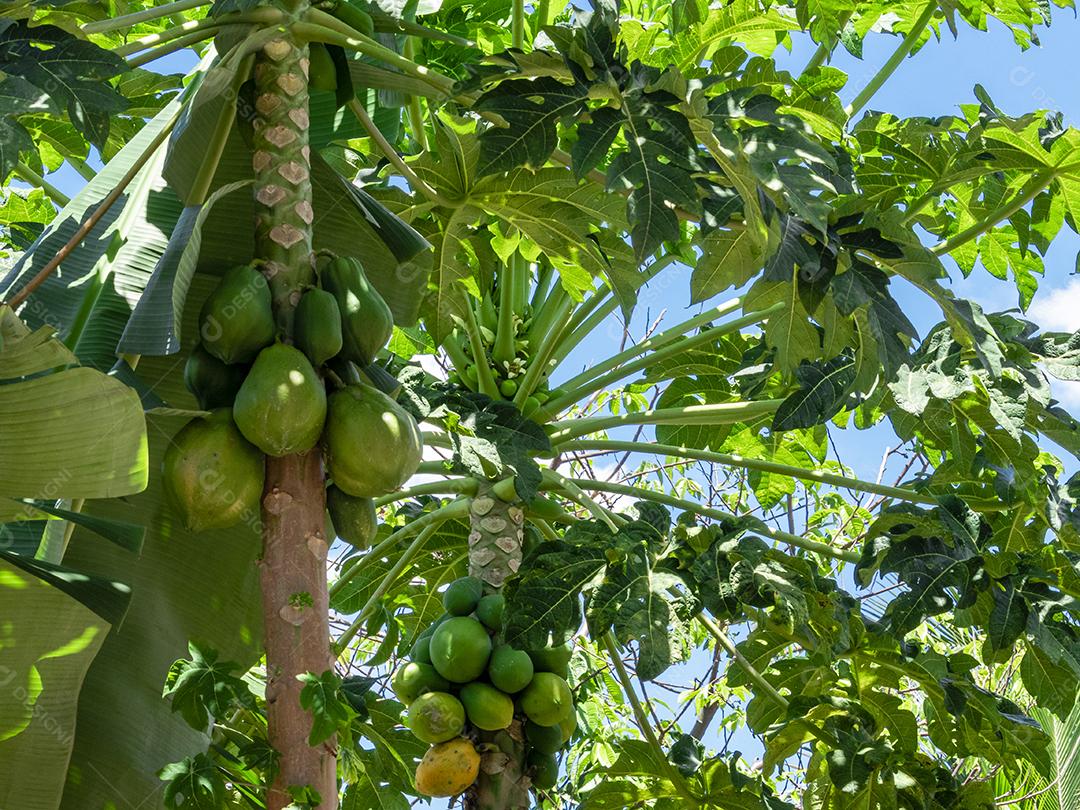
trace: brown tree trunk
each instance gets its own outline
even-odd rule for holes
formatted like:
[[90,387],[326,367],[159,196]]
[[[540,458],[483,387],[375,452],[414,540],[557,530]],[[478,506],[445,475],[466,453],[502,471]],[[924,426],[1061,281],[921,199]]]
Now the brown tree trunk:
[[[496,592],[519,569],[522,557],[524,513],[520,503],[503,501],[489,485],[481,487],[471,504],[469,546],[469,574],[483,580],[487,591]],[[466,794],[464,803],[466,810],[526,810],[530,805],[529,794],[530,780],[526,774],[524,733],[521,724],[516,720],[508,730],[481,733],[481,741],[492,748],[482,756],[480,774],[473,788]]]
[[[337,809],[336,743],[332,740],[314,749],[307,744],[312,720],[299,701],[302,685],[296,676],[309,672],[320,674],[333,667],[328,624],[324,478],[320,451],[316,449],[304,454],[268,459],[262,509],[264,550],[260,565],[267,664],[267,701],[269,742],[279,755],[278,770],[267,799],[268,810],[280,810],[292,802],[288,788],[309,786],[321,796],[320,810]],[[308,137],[308,49],[306,43],[296,43],[284,30],[281,37],[266,44],[258,55],[255,68],[256,108],[254,155],[256,218],[256,251],[272,289],[275,316],[284,335],[291,339],[293,312],[303,289],[314,277],[311,225],[313,218]],[[306,6],[306,0],[278,0],[286,13],[297,13]]]

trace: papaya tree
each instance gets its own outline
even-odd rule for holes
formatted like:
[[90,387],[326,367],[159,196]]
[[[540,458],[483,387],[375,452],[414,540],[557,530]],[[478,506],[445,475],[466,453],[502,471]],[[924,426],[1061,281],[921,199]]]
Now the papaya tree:
[[[0,30],[2,232],[11,267],[0,282],[0,491],[4,613],[0,697],[0,808],[407,808],[421,798],[476,808],[951,808],[1032,807],[1069,772],[1080,664],[1077,568],[1080,426],[1058,401],[1058,383],[1080,381],[1080,335],[1045,330],[1027,317],[1049,249],[1064,228],[1077,230],[1080,136],[1053,110],[1007,115],[981,87],[957,115],[904,118],[873,108],[878,91],[929,39],[1005,26],[1023,49],[1052,21],[1049,2],[899,3],[879,0],[541,4],[232,0],[97,5],[28,0],[7,4]],[[1014,282],[1018,309],[991,313],[948,288],[959,272]],[[896,50],[863,86],[832,65],[834,57],[891,36]],[[834,444],[890,436],[876,481],[857,477]],[[675,288],[694,314],[656,317],[642,299]],[[817,49],[802,70],[787,69],[782,50],[809,41]],[[69,200],[56,173],[63,165],[86,180]]]

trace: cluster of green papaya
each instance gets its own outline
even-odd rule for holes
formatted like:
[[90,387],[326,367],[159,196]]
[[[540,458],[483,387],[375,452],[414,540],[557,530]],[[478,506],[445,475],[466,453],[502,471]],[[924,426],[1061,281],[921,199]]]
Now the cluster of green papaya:
[[[500,394],[507,399],[514,398],[527,371],[533,348],[532,333],[534,324],[532,304],[525,304],[520,314],[513,314],[514,336],[514,359],[500,361],[495,355],[498,314],[494,301],[494,295],[490,290],[481,299],[478,314],[478,326],[485,353],[483,361],[487,363],[493,372]],[[461,368],[455,369],[449,376],[449,381],[475,391],[479,390],[479,373],[470,342],[462,341],[461,350],[468,363]],[[561,389],[550,389],[545,377],[523,402],[521,410],[524,417],[530,417],[550,400],[561,396],[566,392]]]
[[[367,367],[390,339],[393,327],[391,310],[367,279],[359,262],[351,258],[332,258],[319,271],[319,285],[304,292],[294,311],[293,346],[280,341],[271,303],[271,291],[265,276],[254,266],[238,266],[226,272],[200,313],[200,342],[190,354],[185,369],[185,384],[209,416],[193,419],[175,437],[164,458],[164,478],[185,526],[195,531],[228,527],[258,514],[264,478],[264,456],[282,456],[309,451],[321,441],[331,484],[327,494],[328,509],[338,536],[362,548],[369,544],[377,526],[373,499],[396,490],[416,471],[422,456],[421,434],[412,416],[379,389],[361,382],[341,384],[342,375],[325,375],[328,363],[341,370]],[[327,394],[327,376],[340,386]]]
[[521,651],[499,642],[505,607],[503,595],[495,593],[485,595],[482,581],[474,577],[463,577],[450,584],[442,597],[446,613],[423,631],[410,650],[410,660],[396,670],[390,683],[397,697],[408,707],[407,725],[418,739],[433,746],[417,768],[416,781],[419,792],[429,796],[454,796],[466,790],[477,779],[479,760],[463,755],[463,741],[470,743],[481,732],[501,732],[515,726],[514,734],[525,738],[530,783],[543,790],[554,786],[558,776],[557,752],[568,744],[576,728],[576,715],[568,677],[572,647],[565,645],[548,649]]

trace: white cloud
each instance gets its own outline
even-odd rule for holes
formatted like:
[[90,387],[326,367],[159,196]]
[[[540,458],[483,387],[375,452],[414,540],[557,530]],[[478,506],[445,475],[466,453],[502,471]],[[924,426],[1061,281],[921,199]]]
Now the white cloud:
[[1072,279],[1065,286],[1037,294],[1028,312],[1030,318],[1044,330],[1073,332],[1080,329],[1080,279]]

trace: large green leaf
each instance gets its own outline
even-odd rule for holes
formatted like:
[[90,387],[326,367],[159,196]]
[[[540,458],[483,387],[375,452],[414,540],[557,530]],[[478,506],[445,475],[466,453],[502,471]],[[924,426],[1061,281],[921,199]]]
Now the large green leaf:
[[[68,566],[129,582],[134,596],[124,623],[112,630],[86,679],[79,705],[78,727],[70,772],[61,807],[65,810],[101,810],[127,807],[162,808],[162,784],[155,775],[161,767],[206,749],[207,737],[191,730],[160,696],[171,663],[188,655],[188,641],[194,639],[245,667],[256,661],[262,633],[256,560],[259,552],[258,515],[231,529],[194,534],[185,530],[170,507],[160,477],[155,475],[146,491],[134,497],[88,503],[84,511],[96,517],[147,524],[148,530],[142,554],[138,559],[77,529],[64,562]],[[183,357],[144,358],[137,369],[140,377],[160,398],[178,407],[196,407],[181,383]],[[184,423],[179,418],[150,416],[150,457],[156,469],[173,433]],[[185,315],[186,334],[194,335],[194,319],[214,280],[205,276],[195,276]]]
[[0,634],[0,806],[25,810],[54,810],[58,805],[69,760],[75,727],[76,707],[85,674],[111,625],[80,601],[6,558],[0,558],[0,611],[4,618]]
[[0,378],[15,379],[0,387],[0,431],[5,439],[0,444],[0,496],[37,499],[76,498],[106,498],[132,494],[144,488],[148,477],[145,424],[137,394],[122,383],[92,368],[72,368],[23,380],[23,375],[36,373],[71,356],[41,329],[31,334],[6,307],[0,309],[4,341],[0,353]]

